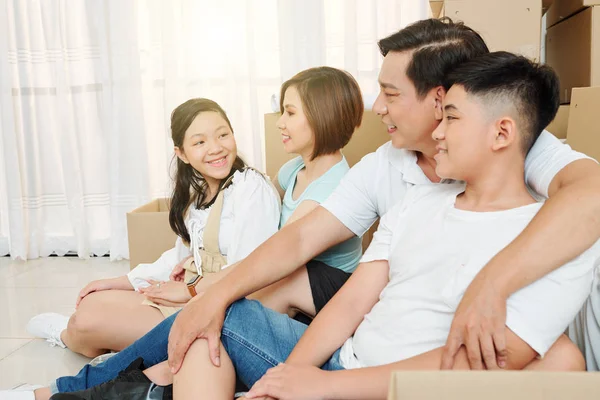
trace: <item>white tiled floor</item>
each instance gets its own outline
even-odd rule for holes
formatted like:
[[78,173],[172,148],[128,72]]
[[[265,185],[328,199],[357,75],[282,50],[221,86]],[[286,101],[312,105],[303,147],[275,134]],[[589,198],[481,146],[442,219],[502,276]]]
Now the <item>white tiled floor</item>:
[[91,280],[122,275],[129,271],[129,261],[110,262],[108,258],[93,258],[89,260],[83,260],[73,257],[53,257],[24,262],[14,261],[7,257],[0,257],[0,324],[0,390],[12,388],[23,383],[46,385],[55,378],[76,373],[89,359],[67,350],[49,346],[45,341],[33,338],[25,331],[25,325],[31,317],[43,312],[58,312],[69,316],[74,310],[75,299],[80,289]]

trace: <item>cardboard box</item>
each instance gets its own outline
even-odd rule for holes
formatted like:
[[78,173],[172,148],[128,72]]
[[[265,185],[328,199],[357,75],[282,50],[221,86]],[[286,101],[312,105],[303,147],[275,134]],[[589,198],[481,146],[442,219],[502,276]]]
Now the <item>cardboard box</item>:
[[[442,16],[442,12],[444,0],[431,0],[429,1],[431,13],[433,18],[438,18]],[[542,0],[542,14],[544,14],[548,11],[552,4],[553,4],[554,0]],[[589,0],[587,1],[593,1]]]
[[169,208],[167,199],[157,199],[128,213],[127,214],[127,222],[130,266],[132,269],[141,263],[151,263],[157,260],[163,252],[174,247],[175,243],[177,237],[170,227],[168,218]]
[[445,0],[443,14],[449,17],[454,21],[461,21],[481,34],[491,51],[503,50],[523,55],[535,61],[540,61],[541,27],[542,4],[541,0]]
[[590,7],[575,15],[548,29],[546,37],[546,63],[555,69],[560,79],[561,92],[560,96],[562,104],[569,103],[571,98],[571,89],[577,87],[600,86],[600,6]]
[[516,371],[412,371],[402,372],[398,371],[393,374],[389,390],[388,400],[499,400],[578,400],[597,399],[600,391],[600,372],[550,372]]
[[546,129],[560,139],[564,139],[567,137],[567,133],[570,105],[561,105],[558,110],[557,114],[554,120],[550,123]]
[[434,0],[429,2],[432,18],[440,18],[442,12],[444,1],[442,0]]
[[546,24],[547,28],[552,26],[587,7],[596,5],[600,5],[600,0],[554,0],[551,7],[548,10],[546,18]]
[[571,101],[567,138],[568,144],[574,149],[600,161],[600,126],[595,119],[600,111],[600,87],[594,87],[592,88],[579,88],[573,89],[572,102]]

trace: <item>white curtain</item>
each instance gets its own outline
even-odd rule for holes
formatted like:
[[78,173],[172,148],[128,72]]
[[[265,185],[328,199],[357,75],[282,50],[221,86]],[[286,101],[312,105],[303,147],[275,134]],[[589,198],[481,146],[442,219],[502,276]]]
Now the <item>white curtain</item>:
[[220,2],[209,0],[0,0],[0,254],[23,259],[75,252],[81,257],[110,253],[112,259],[128,258],[126,212],[155,198],[168,196],[170,189],[170,162],[173,152],[169,132],[170,111],[191,97],[208,97],[220,103],[231,117],[241,154],[249,164],[263,168],[263,114],[270,112],[270,99],[285,79],[310,66],[327,65],[346,69],[357,78],[366,96],[377,93],[377,75],[381,60],[376,44],[377,40],[427,15],[427,0],[231,0]]

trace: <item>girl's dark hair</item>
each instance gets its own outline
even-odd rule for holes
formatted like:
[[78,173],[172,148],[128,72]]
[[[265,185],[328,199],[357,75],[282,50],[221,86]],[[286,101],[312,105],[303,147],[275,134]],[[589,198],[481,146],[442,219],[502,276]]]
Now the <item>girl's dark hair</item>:
[[[172,230],[188,244],[191,238],[184,222],[189,206],[195,203],[196,208],[207,208],[215,201],[216,195],[206,203],[208,185],[204,177],[189,164],[185,163],[175,155],[174,159],[177,163],[174,181],[175,185],[170,203],[169,222]],[[186,131],[197,116],[204,112],[216,112],[221,115],[233,133],[233,128],[224,110],[214,101],[202,98],[189,100],[175,108],[171,115],[171,132],[174,145],[182,149]],[[227,177],[220,182],[219,191],[223,189],[224,182],[237,171],[243,170],[246,165],[241,158],[237,156]]]

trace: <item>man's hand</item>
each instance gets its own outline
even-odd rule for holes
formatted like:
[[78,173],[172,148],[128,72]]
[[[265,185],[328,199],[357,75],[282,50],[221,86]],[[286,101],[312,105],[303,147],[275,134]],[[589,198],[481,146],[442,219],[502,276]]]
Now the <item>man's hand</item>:
[[247,399],[273,398],[281,400],[317,400],[324,399],[326,396],[324,389],[327,383],[327,372],[313,366],[305,366],[280,364],[277,367],[269,369],[265,375],[260,380],[256,382],[252,388],[245,396]]
[[150,280],[146,281],[151,285],[147,287],[139,289],[140,293],[144,294],[148,299],[160,305],[184,307],[183,306],[192,298],[186,284],[182,282],[173,281],[161,282]]
[[443,351],[441,369],[452,369],[455,357],[462,345],[466,347],[470,367],[474,370],[505,368],[507,360],[507,356],[505,332],[506,316],[506,305],[507,297],[502,294],[480,274],[473,281],[467,289],[456,311],[447,341]]
[[203,338],[207,340],[209,349],[209,353],[212,363],[219,368],[220,364],[220,339],[221,331],[225,317],[226,305],[218,302],[205,295],[194,297],[177,316],[169,334],[169,340],[168,353],[169,365],[173,374],[177,373],[181,367],[185,356],[190,346],[196,339]]
[[184,280],[185,274],[185,270],[183,266],[188,259],[192,258],[192,256],[188,256],[182,260],[175,266],[170,275],[170,280],[172,281],[183,282]]

